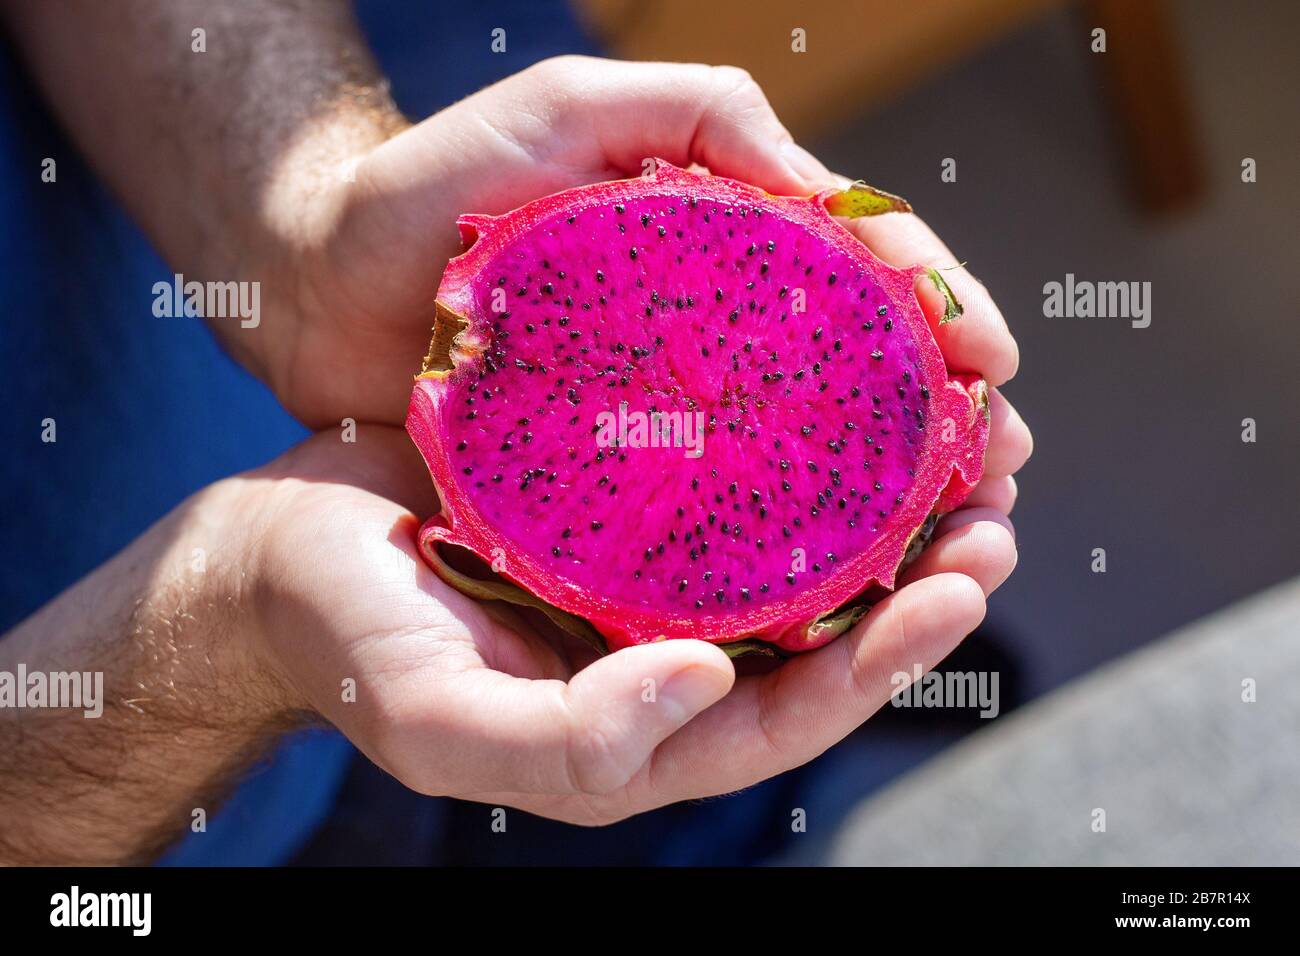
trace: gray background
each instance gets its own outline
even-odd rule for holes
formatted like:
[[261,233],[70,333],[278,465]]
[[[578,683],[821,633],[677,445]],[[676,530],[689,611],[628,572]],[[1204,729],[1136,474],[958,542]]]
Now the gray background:
[[[1025,692],[1034,696],[1206,613],[1300,572],[1300,549],[1296,547],[1300,325],[1296,273],[1300,204],[1297,176],[1300,4],[1196,2],[1171,3],[1209,186],[1202,204],[1168,220],[1150,219],[1131,200],[1123,156],[1086,45],[1087,27],[1080,12],[1070,8],[1041,19],[944,76],[813,147],[835,168],[906,196],[996,297],[1022,348],[1021,372],[1005,390],[1035,432],[1036,453],[1019,477],[1019,568],[990,602],[990,628],[1022,657]],[[1042,286],[1069,272],[1079,279],[1152,282],[1152,325],[1139,331],[1120,319],[1044,318]],[[1242,184],[1239,164],[1246,155],[1258,160],[1258,183]],[[958,182],[940,183],[940,158],[957,158]],[[1249,416],[1258,422],[1258,443],[1242,443],[1240,421]],[[1090,572],[1091,550],[1106,548],[1108,574]]]

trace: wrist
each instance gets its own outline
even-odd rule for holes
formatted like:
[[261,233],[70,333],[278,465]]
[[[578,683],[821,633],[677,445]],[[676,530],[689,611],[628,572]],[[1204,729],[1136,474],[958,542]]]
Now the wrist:
[[253,246],[268,246],[273,255],[296,257],[326,245],[335,230],[347,197],[356,179],[355,170],[366,155],[410,125],[392,102],[385,82],[377,81],[372,85],[343,84],[313,109],[296,128],[294,136],[268,166],[251,225]]
[[239,276],[259,281],[262,312],[268,318],[264,329],[235,330],[225,339],[237,358],[268,384],[290,411],[314,425],[322,424],[311,408],[301,408],[297,393],[314,369],[302,357],[313,350],[302,341],[313,334],[312,322],[339,309],[336,271],[348,268],[349,251],[341,248],[339,238],[358,189],[357,169],[373,151],[410,125],[387,96],[386,86],[359,89],[349,86],[341,89],[309,120],[268,170],[252,216],[240,229],[243,260],[235,266]]
[[[265,510],[261,484],[238,477],[219,482],[200,491],[182,506],[185,531],[178,536],[171,564],[194,582],[189,588],[182,582],[162,582],[149,602],[150,612],[164,621],[171,612],[195,622],[190,680],[213,691],[203,706],[211,710],[207,718],[251,742],[312,722],[315,715],[269,651],[258,603],[264,590],[259,584],[266,572],[262,544]],[[186,596],[178,613],[169,609],[177,602],[168,596],[178,590]]]
[[18,626],[0,641],[0,671],[80,675],[93,692],[78,708],[57,704],[32,710],[0,709],[0,863],[119,863],[149,860],[189,823],[197,807],[210,811],[220,803],[232,782],[283,733],[310,719],[301,703],[259,653],[245,584],[256,572],[255,521],[248,521],[238,483],[221,481],[186,500],[121,553]]

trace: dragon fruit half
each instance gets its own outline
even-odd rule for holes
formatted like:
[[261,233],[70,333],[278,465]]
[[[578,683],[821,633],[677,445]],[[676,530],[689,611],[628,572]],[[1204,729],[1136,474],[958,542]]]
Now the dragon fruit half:
[[[476,598],[536,606],[565,630],[611,649],[663,639],[696,638],[724,645],[733,654],[756,648],[811,649],[841,634],[864,614],[873,591],[893,587],[898,568],[924,545],[937,515],[958,505],[981,475],[988,425],[986,385],[974,376],[950,375],[914,294],[917,277],[928,277],[945,296],[945,322],[961,312],[938,271],[922,266],[900,269],[884,264],[832,217],[908,210],[899,198],[860,185],[801,198],[777,197],[726,178],[697,174],[660,161],[645,177],[585,186],[546,197],[500,217],[468,215],[458,220],[466,251],[448,265],[437,296],[434,340],[411,399],[407,428],[428,463],[443,509],[419,531],[421,552],[444,580]],[[467,572],[454,550],[465,548],[491,565],[492,575]]]

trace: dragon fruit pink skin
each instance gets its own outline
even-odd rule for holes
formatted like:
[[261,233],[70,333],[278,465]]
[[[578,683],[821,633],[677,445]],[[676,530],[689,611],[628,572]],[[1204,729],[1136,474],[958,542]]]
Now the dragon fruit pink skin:
[[[421,551],[443,579],[476,597],[536,605],[563,627],[616,648],[662,639],[695,638],[721,644],[762,641],[793,652],[825,644],[864,614],[863,593],[876,584],[888,588],[930,516],[958,506],[981,476],[988,429],[986,383],[971,375],[950,375],[914,294],[918,275],[933,279],[958,315],[961,310],[934,269],[889,267],[831,216],[907,208],[900,200],[865,188],[801,198],[776,197],[735,181],[681,170],[661,161],[652,176],[580,187],[542,199],[500,217],[464,216],[459,223],[467,251],[448,265],[438,293],[434,343],[413,391],[406,427],[428,463],[443,509],[419,531]],[[703,454],[692,458],[683,447],[602,446],[598,415],[622,411],[701,414]],[[465,548],[492,564],[496,579],[468,576],[445,561],[446,546]]]

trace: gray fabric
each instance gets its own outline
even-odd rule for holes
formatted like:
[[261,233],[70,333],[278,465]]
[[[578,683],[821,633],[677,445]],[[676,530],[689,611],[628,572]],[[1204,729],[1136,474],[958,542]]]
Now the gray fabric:
[[[1300,579],[1294,579],[1204,619],[1087,676],[991,725],[871,798],[850,815],[836,840],[828,863],[855,865],[1066,865],[1300,865]],[[1255,679],[1257,702],[1243,703],[1243,679]],[[1093,808],[1106,810],[1106,832],[1093,832]]]

